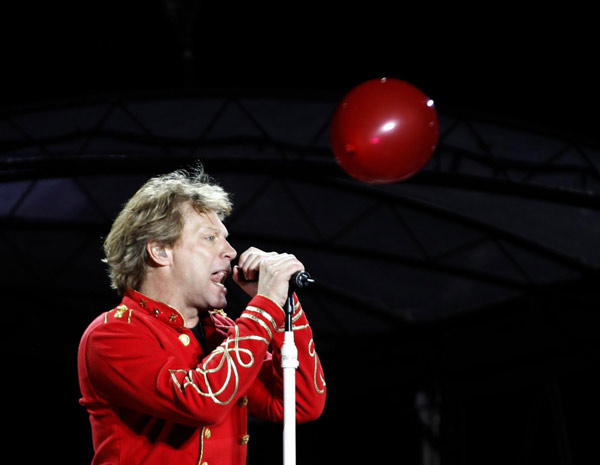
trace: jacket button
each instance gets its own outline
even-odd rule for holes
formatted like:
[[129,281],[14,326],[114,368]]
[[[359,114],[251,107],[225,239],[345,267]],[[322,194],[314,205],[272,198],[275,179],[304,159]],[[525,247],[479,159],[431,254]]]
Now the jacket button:
[[212,433],[210,429],[211,428],[206,427],[204,433],[204,435],[205,439],[209,439],[211,437]]
[[248,403],[248,397],[246,396],[242,396],[238,401],[238,405],[241,407],[246,407]]
[[245,445],[248,444],[250,437],[250,435],[245,435],[241,438],[240,443],[241,445]]

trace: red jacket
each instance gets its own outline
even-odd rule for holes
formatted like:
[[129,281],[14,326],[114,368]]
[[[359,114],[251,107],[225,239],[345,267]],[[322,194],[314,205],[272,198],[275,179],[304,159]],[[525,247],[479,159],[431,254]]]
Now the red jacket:
[[[219,310],[203,315],[207,354],[185,324],[183,316],[172,308],[136,292],[129,292],[119,306],[95,319],[84,333],[79,348],[78,363],[81,403],[89,411],[94,451],[93,464],[113,464],[244,465],[248,440],[247,415],[278,422],[283,420],[283,384],[280,353],[283,337],[284,311],[267,297],[255,296],[235,322]],[[296,371],[296,421],[300,423],[318,418],[324,407],[326,391],[323,373],[305,314],[297,300],[294,315],[294,338],[298,353],[299,367]]]

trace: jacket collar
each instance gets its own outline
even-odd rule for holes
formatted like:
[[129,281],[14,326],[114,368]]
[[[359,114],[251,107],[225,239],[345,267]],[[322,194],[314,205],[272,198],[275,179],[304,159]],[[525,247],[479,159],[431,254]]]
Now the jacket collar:
[[123,303],[129,307],[138,310],[145,311],[159,320],[175,328],[180,329],[185,327],[185,320],[183,316],[180,312],[166,304],[152,299],[139,292],[132,290],[128,290],[123,299]]

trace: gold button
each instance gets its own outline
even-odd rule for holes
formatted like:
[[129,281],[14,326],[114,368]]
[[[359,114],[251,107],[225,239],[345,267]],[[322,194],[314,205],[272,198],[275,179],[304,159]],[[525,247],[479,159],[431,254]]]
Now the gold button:
[[240,443],[241,445],[245,445],[248,444],[250,437],[250,435],[245,435],[241,438]]
[[202,462],[202,464],[200,465],[208,465],[208,462]]
[[246,396],[242,396],[238,401],[238,405],[241,407],[246,407],[248,404],[248,397]]
[[207,440],[208,439],[210,438],[212,434],[210,428],[206,427],[205,429],[204,436]]
[[179,336],[179,340],[181,341],[184,346],[188,346],[190,343],[190,337],[186,334],[182,334],[180,335]]

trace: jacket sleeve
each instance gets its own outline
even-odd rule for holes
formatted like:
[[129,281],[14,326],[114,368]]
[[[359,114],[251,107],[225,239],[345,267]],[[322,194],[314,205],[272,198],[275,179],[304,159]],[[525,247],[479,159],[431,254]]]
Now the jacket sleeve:
[[[235,400],[247,391],[261,371],[263,359],[268,358],[268,348],[277,333],[277,329],[284,321],[284,311],[276,304],[263,296],[255,296],[232,326],[228,329],[227,338],[214,350],[205,356],[199,363],[190,361],[175,350],[171,350],[147,328],[121,320],[96,326],[83,338],[80,352],[81,362],[86,368],[87,376],[96,396],[107,401],[112,405],[124,407],[175,422],[194,426],[216,424],[224,417],[235,404]],[[172,339],[179,343],[175,334]]]
[[[301,423],[317,419],[323,411],[326,398],[326,386],[323,370],[316,350],[312,331],[305,314],[295,294],[294,293],[295,308],[293,316],[293,324],[294,342],[298,351],[298,367],[296,371],[296,422]],[[248,406],[250,415],[271,421],[278,422],[283,422],[283,370],[281,366],[281,349],[284,338],[284,329],[283,324],[278,329],[272,340],[272,354],[268,353],[255,382],[251,386],[248,392],[249,401]]]

